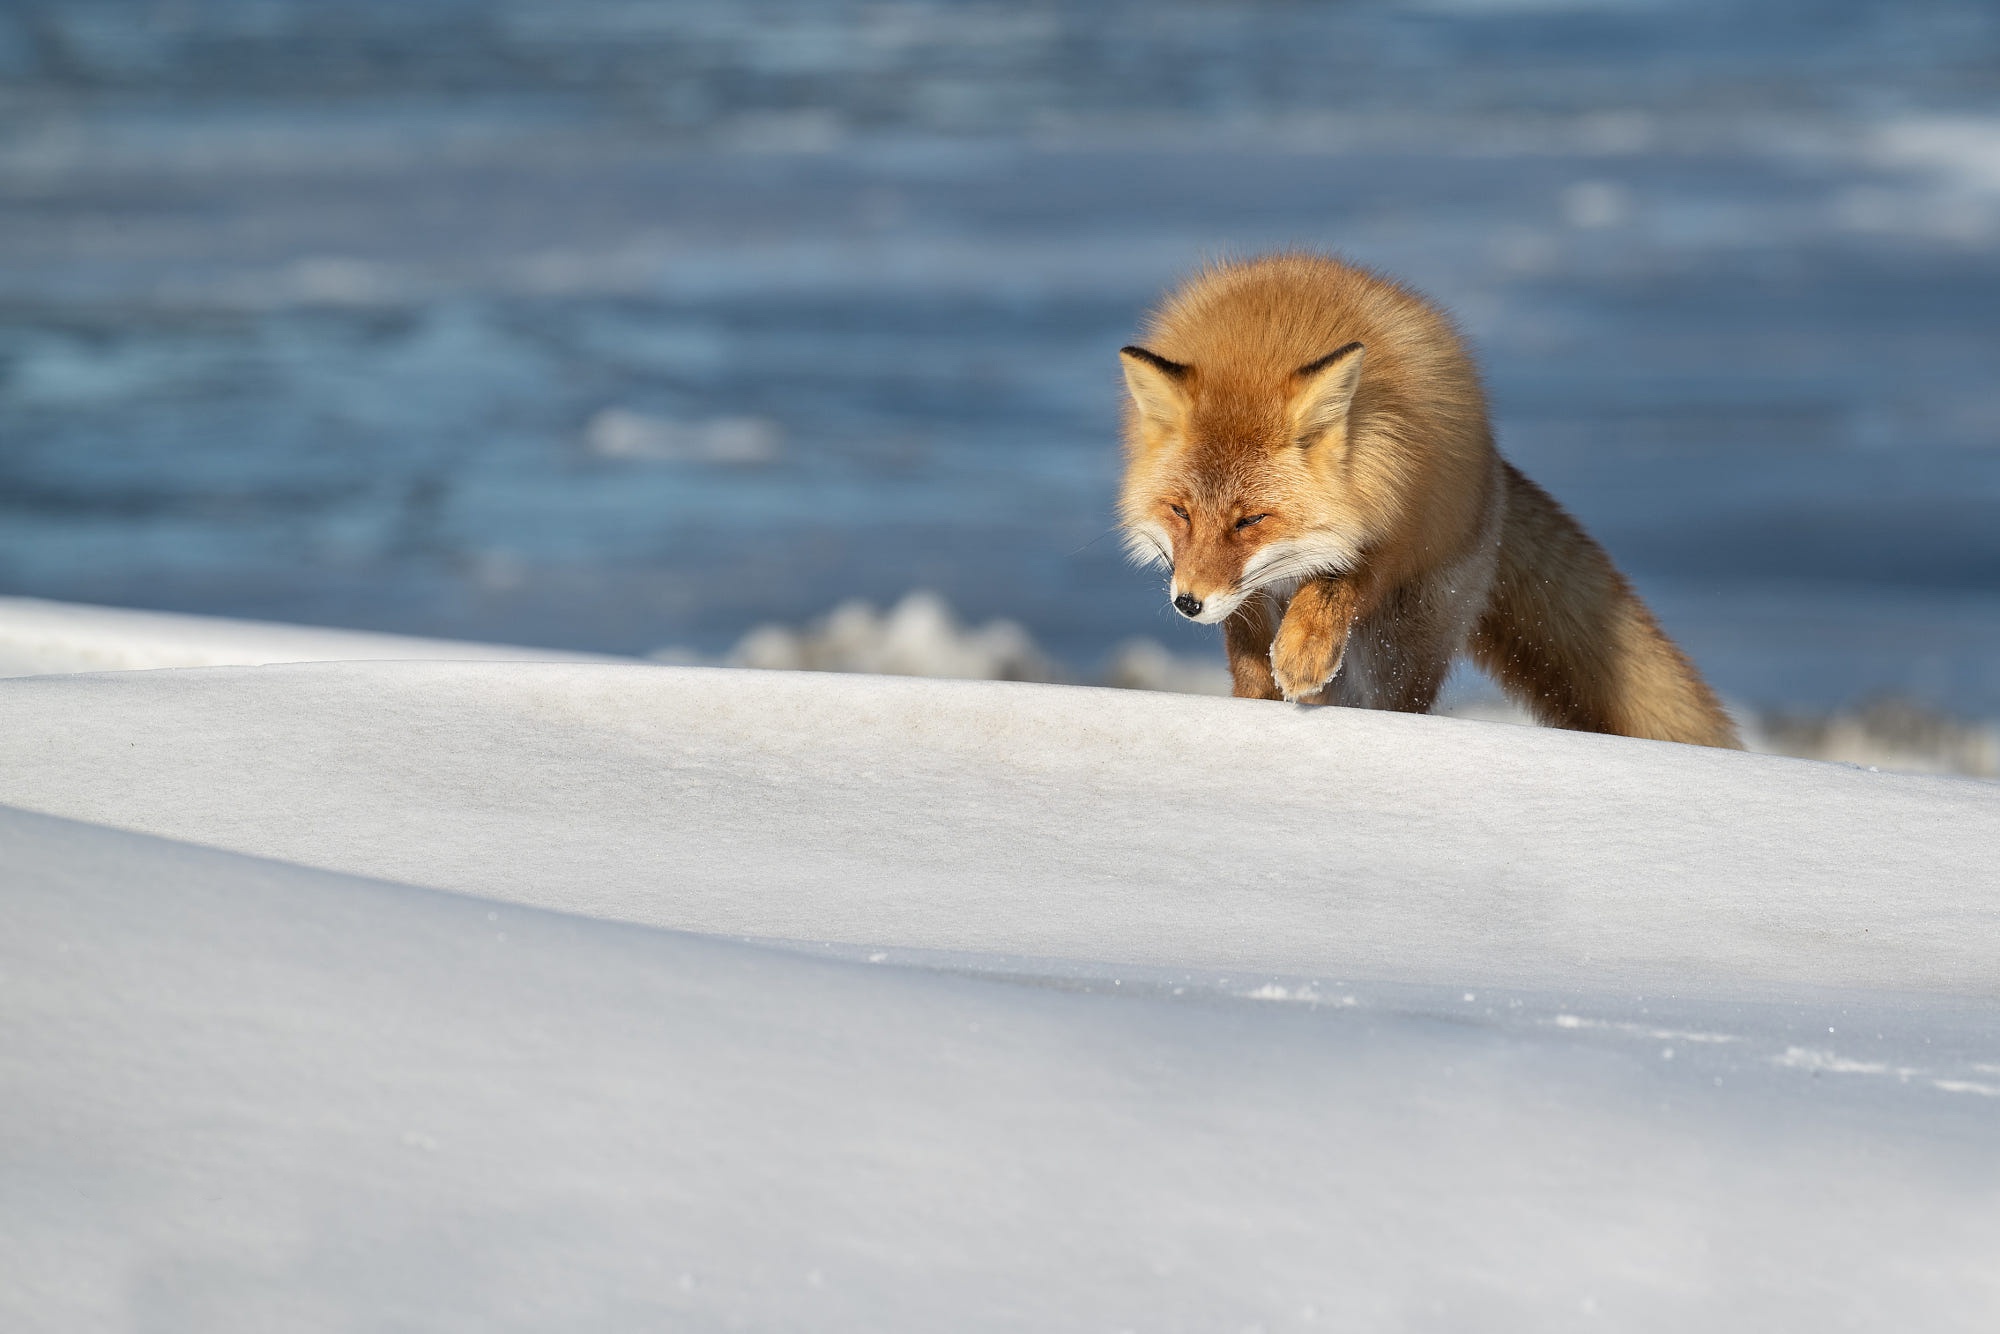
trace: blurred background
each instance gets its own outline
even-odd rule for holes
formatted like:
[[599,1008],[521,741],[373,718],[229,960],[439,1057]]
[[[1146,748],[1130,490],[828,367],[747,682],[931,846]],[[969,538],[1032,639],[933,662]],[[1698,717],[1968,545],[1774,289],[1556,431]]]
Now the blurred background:
[[753,629],[805,625],[841,602],[935,591],[918,612],[1015,622],[982,642],[1074,679],[1098,679],[1134,636],[1168,656],[1220,658],[1210,630],[1175,623],[1155,575],[1126,568],[1110,528],[1121,346],[1159,290],[1201,259],[1294,244],[1330,249],[1405,277],[1456,311],[1486,366],[1503,449],[1595,531],[1726,695],[1767,715],[1811,718],[1883,698],[1969,720],[2000,712],[2000,8],[1919,0],[1446,0],[1337,3],[687,3],[569,0],[0,0],[0,593],[624,653],[810,657],[816,639]]

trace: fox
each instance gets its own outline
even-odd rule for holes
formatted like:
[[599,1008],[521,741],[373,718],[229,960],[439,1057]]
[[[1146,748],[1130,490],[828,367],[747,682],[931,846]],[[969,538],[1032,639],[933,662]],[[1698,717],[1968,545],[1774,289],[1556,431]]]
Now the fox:
[[1598,544],[1562,506],[1498,452],[1478,369],[1446,311],[1401,282],[1320,253],[1292,252],[1209,265],[1169,293],[1147,317],[1141,343],[1120,349],[1126,389],[1118,520],[1134,559],[1165,568],[1170,605],[1187,620],[1219,626],[1236,697],[1428,713],[1459,657],[1464,655],[1545,726],[1724,748],[1742,745],[1714,692]]

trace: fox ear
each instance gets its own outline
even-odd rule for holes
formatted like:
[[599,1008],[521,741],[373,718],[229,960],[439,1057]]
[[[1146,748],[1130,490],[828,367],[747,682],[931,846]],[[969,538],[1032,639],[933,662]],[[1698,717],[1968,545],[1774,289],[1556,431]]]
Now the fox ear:
[[1168,360],[1142,347],[1128,346],[1120,350],[1126,384],[1141,415],[1163,425],[1172,426],[1179,423],[1189,403],[1186,384],[1189,368],[1185,365]]
[[1363,343],[1352,342],[1298,369],[1293,375],[1298,387],[1290,400],[1289,411],[1295,440],[1308,445],[1333,429],[1345,425],[1360,379],[1365,353]]

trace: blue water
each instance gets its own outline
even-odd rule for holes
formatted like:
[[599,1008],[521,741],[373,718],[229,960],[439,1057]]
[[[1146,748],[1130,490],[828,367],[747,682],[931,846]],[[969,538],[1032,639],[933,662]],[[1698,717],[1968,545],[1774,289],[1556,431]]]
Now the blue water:
[[1172,623],[1153,577],[1124,567],[1109,528],[1120,346],[1159,289],[1205,256],[1297,243],[1333,249],[1407,277],[1457,311],[1486,364],[1504,448],[1597,532],[1726,691],[1757,704],[1819,707],[1893,689],[1960,711],[2000,714],[2000,19],[1980,5],[1595,3],[894,5],[538,3],[13,3],[0,8],[0,592],[629,652],[671,644],[715,652],[760,620],[803,621],[844,598],[938,588],[970,617],[1011,616],[1080,668],[1135,633],[1207,653],[1206,632]]

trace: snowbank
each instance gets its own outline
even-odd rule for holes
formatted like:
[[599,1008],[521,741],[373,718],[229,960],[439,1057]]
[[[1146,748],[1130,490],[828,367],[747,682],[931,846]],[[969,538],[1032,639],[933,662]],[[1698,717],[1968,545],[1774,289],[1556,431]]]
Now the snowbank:
[[1280,1329],[1991,1329],[2000,1311],[2000,901],[2000,786],[1492,724],[1060,686],[592,663],[394,661],[141,671],[0,680],[0,1027],[0,1327],[29,1330],[353,1328]]
[[28,598],[0,597],[0,678],[38,674],[338,660],[397,660],[616,661],[608,656],[555,650],[484,644],[242,620],[91,606]]
[[0,1321],[12,1330],[809,1328],[819,1330],[1385,1329],[1988,1328],[1999,1307],[1995,1100],[1916,1078],[1837,1072],[1844,1037],[1787,1038],[1786,1025],[1884,1025],[1897,1041],[1936,1036],[1939,1051],[1992,1037],[1963,1016],[1888,1006],[1731,1008],[1722,1029],[1677,1030],[1690,1015],[1496,997],[1329,994],[1321,1004],[1230,998],[1214,988],[1061,990],[838,962],[388,886],[20,814],[0,813],[11,921],[0,950],[7,1023],[0,1035],[0,1137],[10,1165],[0,1204]]
[[1820,764],[1497,724],[1071,687],[631,665],[333,663],[19,679],[0,684],[0,803],[321,867],[606,917],[702,932],[1142,963],[1343,971],[1425,980],[1538,982],[1588,976],[1932,987],[2000,996],[2000,911],[1991,854],[2000,844],[2000,788],[1964,780],[1907,778]]
[[[422,660],[611,662],[631,659],[558,650],[429,639],[263,622],[106,608],[19,598],[0,598],[0,678],[35,674],[318,661]],[[940,596],[919,589],[884,611],[857,599],[802,627],[762,625],[743,637],[720,665],[961,679],[1069,682],[1083,676],[1046,654],[1019,624],[1003,620],[964,625]],[[1947,716],[1897,697],[1880,697],[1832,714],[1756,714],[1739,704],[1732,707],[1751,750],[1919,773],[2000,777],[2000,728]],[[1153,639],[1131,639],[1118,646],[1098,674],[1098,683],[1125,689],[1228,696],[1231,682],[1218,650],[1197,658],[1177,655]],[[1465,668],[1448,687],[1441,714],[1533,726],[1533,719]],[[664,645],[646,656],[652,660],[678,665],[710,665],[715,659],[685,647]]]

